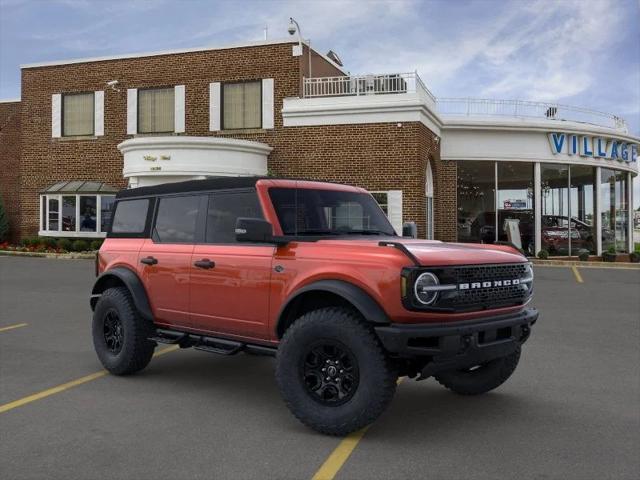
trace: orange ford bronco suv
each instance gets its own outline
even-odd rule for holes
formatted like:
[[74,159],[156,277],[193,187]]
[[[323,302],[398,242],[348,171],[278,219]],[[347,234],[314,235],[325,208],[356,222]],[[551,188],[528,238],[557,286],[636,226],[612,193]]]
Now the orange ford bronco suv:
[[276,381],[288,407],[301,422],[325,434],[344,435],[371,423],[384,411],[394,395],[398,375],[422,380],[431,377],[457,394],[472,395],[488,392],[505,382],[514,371],[538,313],[527,306],[532,296],[533,271],[529,262],[512,247],[445,243],[399,237],[372,196],[360,188],[328,183],[266,178],[218,178],[131,189],[119,192],[112,211],[111,228],[96,260],[97,277],[90,300],[93,311],[93,340],[98,357],[108,371],[121,376],[143,370],[159,342],[226,355],[242,352],[276,356]]

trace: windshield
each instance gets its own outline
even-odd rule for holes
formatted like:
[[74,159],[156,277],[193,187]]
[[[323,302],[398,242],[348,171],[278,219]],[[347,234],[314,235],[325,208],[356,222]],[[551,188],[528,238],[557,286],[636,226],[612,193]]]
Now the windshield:
[[379,235],[392,236],[396,235],[386,216],[372,196],[368,194],[348,191],[321,190],[315,189],[271,188],[269,193],[284,235]]

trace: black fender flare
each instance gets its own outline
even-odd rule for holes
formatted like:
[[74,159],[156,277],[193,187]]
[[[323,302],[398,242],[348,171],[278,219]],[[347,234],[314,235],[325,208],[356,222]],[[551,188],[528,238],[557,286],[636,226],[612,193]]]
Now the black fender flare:
[[391,323],[390,319],[382,307],[365,291],[361,288],[349,282],[340,280],[320,280],[307,285],[298,290],[288,298],[280,310],[277,319],[276,332],[279,338],[284,333],[283,322],[287,322],[287,311],[301,296],[310,292],[325,292],[337,295],[353,305],[362,315],[365,321],[379,325],[383,325]]
[[129,291],[133,299],[136,308],[141,316],[146,320],[153,321],[153,317],[147,294],[143,284],[137,274],[128,268],[124,267],[116,267],[102,273],[97,279],[92,290],[90,303],[93,311],[98,299],[102,293],[114,280],[118,283],[122,283]]

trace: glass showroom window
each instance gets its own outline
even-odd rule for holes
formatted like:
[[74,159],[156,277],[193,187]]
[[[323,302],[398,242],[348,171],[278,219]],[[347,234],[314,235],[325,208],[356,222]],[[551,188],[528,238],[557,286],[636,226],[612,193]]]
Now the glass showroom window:
[[262,97],[262,81],[255,81],[253,82],[231,83],[223,84],[222,89],[223,100],[222,111],[222,129],[258,129],[262,127],[262,113],[261,109]]
[[94,110],[95,106],[94,93],[91,92],[87,93],[63,94],[62,117],[62,135],[66,137],[71,136],[89,136],[94,135]]
[[579,254],[581,250],[586,250],[592,254],[597,254],[597,248],[596,241],[597,235],[595,221],[595,203],[594,190],[596,171],[595,167],[578,165],[570,165],[570,191],[569,206],[571,221],[570,226],[571,230],[577,232],[577,237],[573,232],[570,240],[571,254],[575,255]]
[[460,161],[458,165],[458,193],[457,197],[458,219],[458,241],[463,242],[488,243],[495,243],[496,229],[496,217],[495,212],[496,198],[495,194],[496,184],[496,162],[484,161]]
[[40,235],[64,237],[103,237],[109,226],[111,215],[111,207],[115,199],[114,195],[59,194],[46,194],[41,196],[41,228]]
[[541,164],[541,232],[542,248],[546,250],[553,255],[569,255],[570,244],[569,239],[570,232],[569,223],[569,165]]
[[628,225],[629,219],[627,174],[624,172],[601,168],[601,174],[600,197],[601,207],[600,205],[602,229],[602,249],[605,253],[612,247],[618,252],[627,252],[628,246]]
[[173,132],[175,128],[174,115],[175,117],[175,88],[169,88],[142,89],[138,91],[138,133],[166,133]]
[[532,163],[516,162],[498,162],[497,167],[498,189],[498,200],[497,204],[498,214],[498,241],[510,241],[506,228],[507,220],[517,221],[522,249],[530,255],[535,254],[535,229],[534,206],[534,169]]

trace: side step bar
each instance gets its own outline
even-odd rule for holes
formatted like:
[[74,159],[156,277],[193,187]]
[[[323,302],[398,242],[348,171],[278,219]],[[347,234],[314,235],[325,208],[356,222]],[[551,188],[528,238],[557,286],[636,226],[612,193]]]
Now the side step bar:
[[236,354],[242,351],[253,354],[262,355],[275,356],[276,352],[276,348],[266,346],[250,344],[239,341],[182,332],[165,329],[156,329],[155,334],[148,339],[157,343],[170,344],[176,344],[183,348],[193,347],[194,349],[227,356]]

